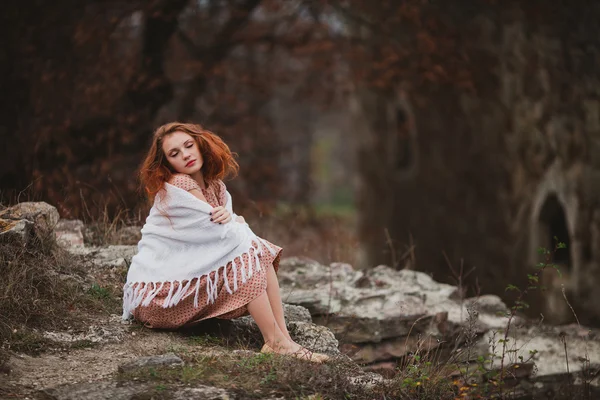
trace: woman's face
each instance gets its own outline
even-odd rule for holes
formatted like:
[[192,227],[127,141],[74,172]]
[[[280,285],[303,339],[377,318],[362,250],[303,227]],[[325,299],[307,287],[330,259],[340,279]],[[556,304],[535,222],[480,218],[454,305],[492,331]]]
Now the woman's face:
[[180,173],[184,173],[190,175],[200,171],[203,164],[203,159],[196,141],[192,136],[184,132],[177,131],[164,137],[162,145],[162,149],[165,155],[167,160],[174,170]]

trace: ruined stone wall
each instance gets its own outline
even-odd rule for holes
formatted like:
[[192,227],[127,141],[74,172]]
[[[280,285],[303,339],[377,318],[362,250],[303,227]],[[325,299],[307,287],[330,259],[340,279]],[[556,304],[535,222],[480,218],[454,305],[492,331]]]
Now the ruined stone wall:
[[[468,60],[473,88],[468,90],[447,84],[426,83],[406,85],[377,93],[370,90],[359,92],[363,117],[368,120],[369,138],[361,143],[361,166],[362,186],[359,195],[359,206],[363,212],[360,231],[365,245],[365,266],[381,263],[403,265],[402,254],[414,243],[416,268],[433,273],[435,279],[451,281],[463,264],[463,273],[475,268],[466,281],[473,289],[502,294],[507,283],[524,286],[527,273],[541,260],[536,250],[539,246],[551,247],[554,234],[568,244],[568,250],[556,253],[564,278],[544,273],[543,280],[549,288],[548,293],[532,302],[534,312],[543,311],[548,319],[560,322],[570,319],[570,311],[563,298],[561,284],[581,318],[593,320],[595,314],[593,289],[600,283],[600,216],[598,208],[600,175],[600,73],[597,69],[600,51],[600,33],[595,21],[600,17],[600,7],[587,3],[549,6],[533,1],[524,8],[513,1],[501,8],[472,0],[468,13],[447,9]],[[398,146],[398,138],[407,129],[414,140]]]

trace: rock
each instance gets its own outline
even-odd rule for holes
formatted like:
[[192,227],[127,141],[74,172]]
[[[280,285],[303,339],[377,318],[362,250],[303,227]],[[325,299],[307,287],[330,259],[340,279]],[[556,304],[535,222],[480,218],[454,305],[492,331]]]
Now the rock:
[[[489,327],[502,327],[507,320],[488,311],[506,308],[496,296],[486,296],[482,299],[461,302],[456,300],[457,288],[451,285],[436,282],[428,275],[418,271],[406,270],[397,271],[385,266],[380,266],[365,272],[353,270],[349,264],[333,263],[329,267],[310,260],[298,258],[283,259],[279,274],[283,297],[287,302],[304,306],[310,311],[317,323],[324,324],[331,328],[342,342],[357,343],[373,342],[415,334],[432,333],[442,335],[451,334],[466,321],[469,314],[468,306],[482,305],[477,313],[485,318],[485,324],[480,321],[478,331],[485,331]],[[436,319],[439,315],[445,315],[443,322]]]
[[21,247],[25,247],[29,245],[33,232],[33,223],[27,220],[19,220],[15,221],[11,220],[0,219],[0,242],[5,243],[14,244]]
[[56,208],[44,202],[23,202],[2,211],[0,211],[0,219],[11,220],[28,220],[34,224],[34,232],[41,238],[47,237],[53,234],[53,231],[60,218],[59,214]]
[[308,289],[282,286],[282,298],[284,298],[286,302],[304,307],[308,309],[312,316],[316,316],[342,312],[344,298],[341,297],[339,293],[329,290],[329,288],[319,287]]
[[293,340],[299,344],[313,351],[330,355],[340,355],[339,348],[338,350],[339,343],[334,334],[326,327],[306,322],[291,322],[288,324],[290,335]]
[[453,296],[457,290],[457,287],[447,284],[436,282],[430,276],[425,273],[417,271],[404,269],[402,270],[396,270],[384,265],[380,265],[366,272],[373,281],[380,282],[379,287],[384,288],[392,288],[396,290],[422,297],[428,303],[436,303],[440,300],[445,300]]
[[[460,363],[493,358],[495,368],[499,365],[502,354],[502,340],[508,321],[506,314],[509,310],[498,296],[486,295],[462,300],[455,286],[436,282],[424,273],[408,270],[397,271],[385,266],[379,266],[370,271],[354,271],[346,264],[320,265],[312,260],[292,259],[283,263],[280,273],[283,297],[290,303],[303,305],[310,310],[315,322],[329,327],[345,347],[351,345],[349,353],[355,361],[368,365],[374,370],[387,371],[388,363],[400,360],[410,353],[420,351],[424,354],[431,351]],[[600,333],[577,326],[547,327],[515,315],[511,323],[511,328],[505,353],[504,365],[523,364],[529,368],[531,362],[535,363],[537,381],[546,377],[566,376],[568,360],[570,374],[577,374],[588,365],[600,365],[600,342],[593,339],[600,337]],[[447,345],[439,347],[438,340]]]
[[[487,327],[490,328],[504,328],[508,322],[506,315],[509,311],[508,307],[504,303],[497,295],[483,295],[475,298],[465,299],[463,303],[466,305],[467,312],[475,311],[478,317],[477,319]],[[525,321],[520,317],[516,315],[513,319],[513,324],[521,324]]]
[[508,307],[504,303],[498,296],[494,295],[481,295],[481,296],[473,298],[466,299],[465,301],[476,310],[480,313],[487,313],[495,315],[499,313],[508,312]]
[[69,344],[77,342],[103,343],[120,342],[126,334],[126,330],[123,326],[114,324],[109,322],[109,323],[102,325],[93,325],[88,327],[87,331],[74,333],[70,332],[53,332],[49,331],[42,333],[43,337],[61,343],[65,343]]
[[283,305],[285,318],[287,323],[292,322],[305,322],[312,323],[312,318],[310,312],[306,308],[301,306],[284,303]]
[[[316,317],[315,322],[329,327],[341,341],[353,343],[378,342],[390,338],[402,337],[412,334],[416,335],[426,332],[434,316],[418,315],[406,315],[401,308],[393,308],[394,299],[403,297],[398,294],[389,296],[388,301],[381,300],[383,306],[390,306],[386,309],[383,309],[379,314],[374,311],[370,315],[367,312],[358,314],[357,309],[353,309],[353,313],[342,312],[324,317]],[[409,297],[408,302],[413,301]]]
[[155,385],[151,383],[122,383],[114,381],[99,381],[101,382],[82,383],[62,385],[58,387],[40,390],[38,398],[44,400],[129,400],[150,391]]
[[123,364],[118,367],[118,373],[132,372],[141,369],[152,367],[170,367],[181,366],[185,363],[178,357],[172,353],[169,353],[161,355],[142,357],[127,363]]
[[187,388],[178,390],[170,397],[174,400],[227,400],[231,399],[231,398],[226,390],[214,387],[202,385],[195,385],[195,388]]
[[351,385],[360,387],[367,390],[373,390],[376,386],[384,384],[386,380],[380,375],[376,373],[372,372],[368,372],[357,376],[348,377],[348,380]]
[[352,284],[363,275],[361,271],[354,271],[351,265],[342,263],[334,263],[329,267],[307,258],[293,257],[281,259],[280,268],[278,274],[280,285],[285,286],[290,286],[301,289],[313,289],[328,284],[330,281],[343,282],[347,284]]
[[475,298],[461,300],[456,286],[436,282],[428,275],[419,271],[407,270],[396,271],[386,266],[378,266],[369,274],[374,278],[388,282],[394,288],[405,293],[421,296],[428,314],[448,313],[447,320],[456,326],[463,325],[469,317],[469,307],[475,308],[479,321],[485,319],[485,325],[490,328],[495,327],[504,327],[506,323],[506,318],[497,316],[497,311],[506,311],[507,307],[498,296],[486,295]]
[[80,220],[68,220],[62,219],[58,221],[58,222],[54,230],[57,239],[57,243],[65,247],[84,246],[84,235],[83,237],[84,223]]
[[[567,374],[567,358],[570,373],[581,371],[586,364],[600,365],[600,342],[591,340],[568,331],[563,331],[561,326],[535,326],[528,328],[512,328],[507,347],[510,352],[506,353],[505,363],[519,362],[522,356],[524,361],[534,361],[537,369],[536,377]],[[502,343],[498,343],[499,338],[503,340],[503,336],[489,331],[483,340],[490,343],[489,353],[494,355],[495,359],[499,360],[502,354]],[[491,345],[495,341],[495,348]]]
[[73,254],[86,256],[88,258],[96,265],[102,267],[127,267],[130,265],[132,257],[137,253],[137,246],[123,245],[110,245],[112,246],[100,247],[74,247],[68,248],[68,251]]
[[202,385],[196,385],[192,388],[177,388],[167,389],[159,394],[156,391],[156,383],[143,383],[108,381],[99,381],[97,382],[62,385],[58,387],[41,390],[36,398],[46,400],[121,400],[142,399],[161,398],[165,397],[174,400],[228,400],[232,398],[226,390],[214,387]]
[[255,356],[258,353],[252,350],[240,349],[236,349],[231,352],[234,355],[246,358]]

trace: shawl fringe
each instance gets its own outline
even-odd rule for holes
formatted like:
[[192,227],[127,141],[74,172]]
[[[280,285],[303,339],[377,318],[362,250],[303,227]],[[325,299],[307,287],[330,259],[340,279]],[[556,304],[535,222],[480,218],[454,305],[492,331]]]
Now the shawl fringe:
[[[193,280],[196,278],[194,296],[194,307],[198,308],[201,278],[206,277],[206,281],[207,304],[212,304],[217,300],[218,292],[219,273],[223,275],[225,288],[230,295],[238,290],[237,268],[236,261],[240,263],[241,281],[243,285],[254,275],[252,266],[254,262],[254,271],[262,271],[259,257],[266,248],[272,255],[276,255],[276,251],[270,244],[256,235],[257,246],[250,247],[247,252],[233,258],[214,270],[186,281],[176,280],[164,282],[130,282],[125,284],[123,288],[123,313],[122,318],[125,320],[131,318],[134,310],[140,306],[147,307],[163,288],[166,283],[170,284],[169,292],[162,306],[164,308],[174,307],[183,299],[191,286]],[[230,285],[228,279],[227,266],[233,269],[233,289]],[[242,255],[247,255],[246,261]]]

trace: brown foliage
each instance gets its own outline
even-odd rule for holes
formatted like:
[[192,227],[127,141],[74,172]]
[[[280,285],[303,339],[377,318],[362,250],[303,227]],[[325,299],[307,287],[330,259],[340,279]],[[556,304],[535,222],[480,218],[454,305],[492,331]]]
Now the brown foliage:
[[[292,145],[287,132],[276,132],[270,110],[272,103],[283,97],[314,106],[328,106],[360,84],[387,91],[399,83],[423,89],[423,84],[454,85],[473,92],[480,77],[468,55],[473,52],[471,37],[480,33],[461,30],[452,21],[455,14],[472,12],[472,5],[484,0],[469,0],[462,7],[420,0],[374,2],[363,0],[325,0],[319,1],[249,0],[198,3],[185,0],[138,2],[63,1],[36,7],[30,0],[8,6],[0,25],[8,44],[0,56],[9,61],[0,73],[3,132],[7,144],[0,155],[0,202],[13,202],[25,187],[41,198],[59,206],[64,217],[80,217],[84,211],[82,199],[93,205],[91,214],[102,215],[105,203],[112,214],[123,208],[134,212],[141,199],[134,176],[150,141],[153,128],[167,121],[179,120],[200,123],[223,137],[235,153],[240,153],[241,179],[231,186],[240,204],[254,202],[272,204],[277,198],[307,204],[311,185],[306,181],[295,196],[286,184],[286,171],[280,168],[281,161],[298,157],[292,146],[304,148],[302,158],[310,158],[311,130],[300,130]],[[297,161],[295,166],[308,181],[310,163]],[[503,10],[498,3],[490,4],[490,13]],[[475,67],[486,69],[484,56]]]
[[[294,11],[300,2],[247,0],[227,3],[212,2],[204,5],[183,0],[169,1],[158,0],[150,2],[115,3],[73,2],[66,1],[36,8],[36,18],[26,13],[28,2],[12,5],[3,24],[11,45],[2,53],[11,62],[8,70],[0,74],[2,86],[13,85],[17,98],[13,99],[3,92],[2,103],[17,103],[5,109],[6,139],[12,146],[5,146],[0,180],[2,188],[1,202],[15,202],[19,193],[26,188],[40,197],[60,207],[66,218],[82,216],[84,198],[92,206],[108,202],[111,213],[122,208],[134,210],[140,199],[134,175],[148,144],[153,127],[163,122],[180,119],[202,123],[224,137],[233,150],[244,155],[242,174],[243,182],[237,190],[256,200],[263,200],[265,191],[272,198],[278,196],[281,179],[277,166],[282,150],[278,145],[279,133],[273,131],[264,110],[277,84],[298,85],[306,68],[296,71],[284,59],[292,55],[298,64],[315,62],[309,55],[327,52],[327,47],[306,45],[325,29]],[[15,28],[28,32],[25,36],[15,35]],[[95,206],[92,213],[100,215],[104,210]]]

